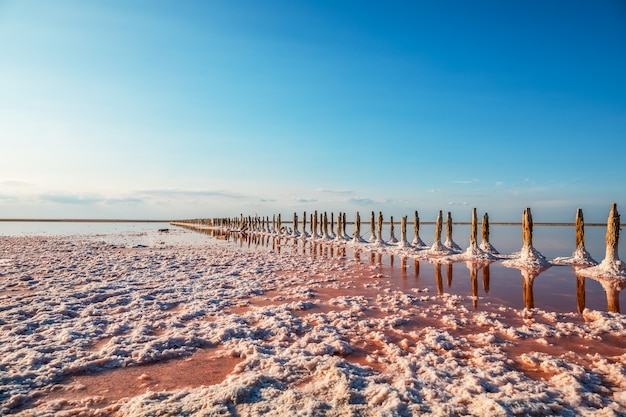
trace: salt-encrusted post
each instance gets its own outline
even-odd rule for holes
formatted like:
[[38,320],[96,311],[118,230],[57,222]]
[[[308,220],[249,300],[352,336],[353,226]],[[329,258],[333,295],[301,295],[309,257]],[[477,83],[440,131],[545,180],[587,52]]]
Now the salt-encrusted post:
[[489,240],[490,236],[489,223],[488,213],[484,213],[482,221],[482,240],[480,246],[482,250],[488,253],[495,254],[500,254],[491,244]]
[[453,241],[452,234],[453,226],[452,221],[451,212],[447,212],[446,227],[446,240],[444,244],[444,246],[445,246],[455,251],[459,251],[462,249]]
[[315,210],[313,215],[312,216],[312,228],[313,226],[312,237],[314,238],[318,238],[319,236],[317,232],[318,228],[318,215],[317,210]]
[[346,217],[346,212],[343,212],[342,217],[342,235],[346,241],[350,239],[350,237],[346,232],[346,226],[347,222]]
[[356,212],[355,221],[354,232],[352,242],[354,243],[358,243],[362,242],[362,239],[360,235],[360,230],[361,224],[360,215],[358,211]]
[[370,220],[371,232],[370,242],[374,242],[376,240],[375,223],[375,215],[374,211],[372,211]]
[[472,250],[476,250],[477,248],[477,218],[476,208],[473,208],[472,211],[471,227],[470,236],[470,249]]
[[433,247],[437,247],[441,246],[442,223],[443,222],[442,215],[442,210],[440,210],[438,216],[436,220],[435,234]]
[[[330,224],[329,222],[330,229],[329,238],[331,238],[331,239],[335,237],[334,226],[334,214],[335,213],[331,212],[330,219]],[[340,218],[340,217],[341,216],[337,217]]]
[[407,217],[408,216],[403,216],[401,219],[401,238],[399,243],[399,247],[406,247],[410,246],[410,245],[406,238]]
[[382,237],[383,217],[382,212],[379,211],[377,227],[376,242],[377,243],[383,243]]
[[306,211],[303,212],[302,225],[302,237],[305,238],[307,237],[306,226],[307,220]]
[[281,215],[280,212],[277,217],[277,233],[280,234],[282,233],[282,228]]
[[427,245],[424,244],[419,235],[420,223],[417,209],[414,213],[414,238],[412,244],[418,248],[426,247]]
[[398,241],[396,237],[395,236],[395,230],[394,225],[393,216],[390,216],[390,236],[389,243],[397,243]]
[[298,217],[296,212],[294,212],[293,217],[293,235],[297,237],[300,234],[298,230]]
[[526,208],[523,213],[522,220],[522,242],[523,244],[521,252],[521,258],[527,257],[531,255],[533,247],[532,246],[533,220],[532,222],[531,208]]
[[322,227],[323,225],[322,234],[322,238],[327,239],[329,238],[328,231],[328,221],[327,212],[324,212],[322,218]]
[[617,205],[613,203],[607,222],[606,241],[606,253],[605,258],[602,263],[614,263],[619,261],[618,250],[618,246],[620,226],[620,216],[617,210]]

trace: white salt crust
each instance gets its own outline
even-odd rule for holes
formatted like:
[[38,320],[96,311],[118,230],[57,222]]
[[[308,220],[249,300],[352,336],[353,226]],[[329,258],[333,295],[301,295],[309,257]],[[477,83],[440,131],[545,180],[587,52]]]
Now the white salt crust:
[[[28,415],[213,416],[225,415],[329,416],[490,415],[572,415],[613,416],[626,415],[626,350],[604,357],[593,348],[607,338],[626,337],[626,316],[585,309],[583,317],[535,310],[517,311],[503,306],[492,311],[469,311],[455,295],[432,296],[416,287],[409,293],[384,289],[384,284],[360,283],[350,260],[341,261],[268,251],[249,251],[234,245],[208,241],[203,245],[156,243],[148,247],[106,243],[98,236],[72,236],[64,237],[1,237],[0,251],[0,414]],[[79,372],[91,373],[190,355],[200,348],[218,347],[225,354],[243,359],[223,381],[215,385],[141,394],[98,410],[93,405],[98,399],[68,402],[37,399],[58,383]],[[340,294],[348,287],[382,289],[376,296]],[[322,310],[316,294],[323,287],[337,290]],[[559,354],[552,350],[567,341],[580,344],[580,351]],[[261,300],[272,305],[235,309]],[[353,359],[358,351],[365,351],[363,361]]]

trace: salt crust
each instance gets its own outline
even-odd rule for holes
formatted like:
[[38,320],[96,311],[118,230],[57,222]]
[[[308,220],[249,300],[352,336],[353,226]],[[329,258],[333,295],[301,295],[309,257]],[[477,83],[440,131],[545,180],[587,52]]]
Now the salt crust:
[[[315,289],[324,284],[340,285],[337,277],[350,276],[350,263],[268,252],[256,252],[210,242],[202,246],[178,244],[136,248],[104,242],[89,236],[66,237],[3,237],[0,243],[0,412],[6,414],[77,371],[95,372],[188,355],[199,348],[222,345],[224,352],[244,359],[221,384],[164,392],[150,392],[110,406],[107,411],[123,416],[168,415],[285,415],[373,416],[432,415],[626,415],[626,353],[615,357],[592,356],[591,366],[583,367],[570,357],[530,351],[519,357],[524,365],[545,372],[550,378],[534,379],[519,371],[506,349],[537,338],[553,344],[566,337],[600,342],[604,336],[626,337],[626,319],[623,315],[585,310],[583,324],[570,315],[557,315],[539,310],[467,311],[459,302],[459,296],[420,296],[394,291],[380,293],[377,297],[337,296],[328,302],[334,309],[324,313],[313,310]],[[60,407],[63,402],[38,402],[17,415],[100,415],[104,412],[90,407],[98,398],[87,398],[70,409]],[[227,308],[260,298],[271,289],[285,294],[283,304],[255,307],[242,314],[227,313]],[[404,329],[407,321],[438,317],[441,325]],[[350,362],[350,353],[368,347],[366,364]],[[365,314],[372,306],[386,314],[372,317]],[[522,324],[505,320],[504,313],[522,318]],[[464,335],[455,334],[455,329],[467,329]]]

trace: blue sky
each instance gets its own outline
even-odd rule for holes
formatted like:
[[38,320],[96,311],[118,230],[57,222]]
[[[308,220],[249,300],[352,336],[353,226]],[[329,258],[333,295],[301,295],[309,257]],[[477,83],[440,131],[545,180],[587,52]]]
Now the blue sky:
[[295,1],[0,1],[0,217],[164,218],[169,219],[301,212],[307,210],[360,212],[378,211],[398,217],[419,210],[424,221],[434,220],[438,210],[451,211],[455,219],[469,220],[472,206],[489,213],[492,221],[519,221],[523,208],[532,207],[535,221],[572,221],[577,207],[584,208],[586,221],[605,222],[612,202],[625,208],[626,72],[626,4],[622,1],[443,1],[439,2]]

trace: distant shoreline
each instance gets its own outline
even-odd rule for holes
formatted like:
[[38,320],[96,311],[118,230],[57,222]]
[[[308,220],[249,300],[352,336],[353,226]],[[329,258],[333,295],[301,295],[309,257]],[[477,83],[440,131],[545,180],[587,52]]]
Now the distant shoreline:
[[172,220],[157,220],[135,219],[32,219],[0,219],[0,222],[63,222],[86,223],[170,223]]

